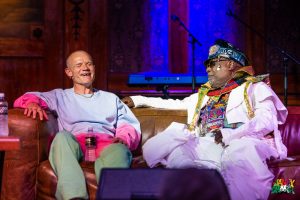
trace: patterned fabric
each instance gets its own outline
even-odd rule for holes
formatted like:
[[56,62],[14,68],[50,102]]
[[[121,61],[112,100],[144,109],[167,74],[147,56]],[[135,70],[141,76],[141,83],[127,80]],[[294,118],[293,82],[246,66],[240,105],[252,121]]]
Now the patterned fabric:
[[[227,105],[229,95],[231,91],[240,85],[246,82],[248,83],[258,81],[255,77],[251,76],[254,74],[253,68],[251,66],[247,66],[241,68],[235,73],[234,78],[227,83],[225,87],[213,90],[212,89],[209,82],[201,86],[199,90],[199,94],[198,101],[195,112],[192,122],[189,126],[189,130],[194,130],[197,126],[199,129],[200,135],[205,135],[205,133],[209,132],[215,129],[226,127],[227,128],[237,128],[242,124],[228,124],[225,117],[225,113]],[[252,117],[254,113],[251,113],[252,109],[249,102],[247,95],[244,97],[247,105],[247,109],[249,110],[249,116]],[[210,98],[206,105],[200,110],[205,94]]]
[[224,123],[223,128],[230,128],[234,129],[240,127],[243,123],[242,122],[234,123],[229,124],[226,117],[224,119]]
[[199,122],[200,131],[200,135],[203,136],[207,133],[213,131],[211,130],[222,128],[224,125],[224,121],[226,108],[228,100],[229,95],[228,93],[223,95],[222,96],[218,101],[213,100],[215,99],[214,98],[210,98],[206,105],[200,112],[200,118]]
[[222,97],[220,96],[229,92],[234,89],[240,85],[245,82],[245,77],[243,77],[239,79],[234,79],[230,80],[224,88],[213,90],[208,92],[207,95],[207,96],[214,97],[219,97],[217,98]]
[[198,124],[197,124],[199,120],[200,113],[202,102],[204,98],[207,94],[209,90],[211,87],[209,82],[205,83],[207,84],[201,85],[203,86],[199,89],[198,94],[198,101],[196,106],[194,115],[192,121],[188,126],[188,129],[191,131],[195,129]]
[[209,64],[210,60],[221,57],[227,58],[236,62],[244,66],[248,64],[248,60],[244,53],[242,52],[238,49],[228,42],[224,40],[220,39],[216,40],[214,45],[210,47],[208,59],[204,62],[205,67],[206,66]]

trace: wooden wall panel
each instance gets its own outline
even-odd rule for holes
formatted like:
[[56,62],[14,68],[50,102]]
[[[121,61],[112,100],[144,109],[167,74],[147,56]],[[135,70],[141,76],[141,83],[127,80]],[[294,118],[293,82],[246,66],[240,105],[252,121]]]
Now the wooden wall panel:
[[265,50],[266,52],[265,45],[266,45],[264,41],[257,33],[264,35],[265,31],[264,5],[264,1],[256,0],[252,0],[254,1],[247,1],[247,7],[246,14],[244,15],[246,20],[244,21],[251,27],[249,28],[246,26],[242,25],[245,31],[246,35],[246,44],[245,48],[246,50],[246,54],[250,60],[250,64],[254,67],[256,73],[259,74],[266,73],[266,69],[265,64],[266,57]]
[[[128,70],[125,74],[122,70],[113,73],[109,71],[111,62],[109,58],[111,34],[109,30],[110,25],[109,10],[110,1],[106,0],[86,0],[80,5],[83,12],[80,33],[80,37],[75,42],[72,32],[72,15],[71,11],[74,6],[68,1],[60,1],[44,0],[44,12],[43,23],[38,25],[42,29],[43,33],[42,37],[38,39],[34,38],[15,38],[7,40],[0,40],[0,91],[4,91],[7,95],[11,107],[13,101],[24,92],[33,90],[46,91],[56,88],[67,88],[72,85],[71,81],[67,79],[64,73],[65,63],[65,59],[71,51],[79,49],[84,49],[90,52],[94,59],[96,66],[96,78],[94,86],[98,88],[114,92],[118,92],[122,90],[155,90],[155,87],[129,87],[127,84]],[[239,29],[243,35],[246,53],[252,61],[252,63],[258,73],[264,73],[268,72],[265,64],[267,59],[266,54],[268,48],[262,39],[240,24]],[[182,67],[187,61],[186,52],[188,47],[187,38],[183,31],[174,31],[173,29],[172,33],[180,34],[169,37],[172,46],[169,59],[172,73],[186,72]],[[264,3],[258,0],[247,1],[247,10],[243,13],[239,13],[244,20],[260,32],[266,32],[266,27],[268,23],[265,12],[266,8]],[[296,81],[299,69],[297,65],[289,76],[289,83],[288,87],[289,97],[289,105],[300,105],[299,88]],[[186,21],[188,10],[187,1],[169,1],[169,15],[175,12],[182,20]],[[281,72],[271,74],[272,86],[277,94],[283,99],[283,76]],[[178,27],[178,25],[170,22],[170,30]],[[299,36],[299,32],[295,34]]]
[[44,42],[40,40],[34,40],[15,38],[11,38],[7,39],[0,39],[0,56],[3,57],[42,57],[44,53]]
[[[65,45],[65,49],[66,55],[68,55],[72,52],[76,50],[84,50],[88,51],[89,31],[88,33],[89,29],[88,24],[90,19],[89,18],[89,1],[85,0],[86,1],[82,1],[82,3],[78,4],[72,4],[71,1],[65,1],[64,20],[65,39],[64,41]],[[73,1],[74,2],[81,2],[79,1]]]
[[107,15],[108,0],[90,0],[89,7],[89,50],[94,60],[96,68],[96,77],[94,87],[105,90],[107,90],[108,86],[107,78],[108,74],[109,58],[108,54],[109,48],[108,43],[109,39],[108,36],[108,27],[109,23]]
[[45,7],[44,5],[45,13],[45,48],[44,63],[44,67],[42,73],[38,76],[42,76],[43,84],[42,91],[48,91],[59,87],[61,88],[65,85],[63,84],[64,78],[64,68],[65,64],[64,60],[65,56],[64,45],[64,12],[65,10],[64,1],[53,1],[45,0]]
[[[170,72],[175,73],[187,73],[188,71],[187,65],[188,66],[189,65],[188,60],[188,48],[190,44],[189,45],[188,39],[189,41],[189,36],[186,30],[183,29],[178,23],[179,22],[173,22],[172,20],[169,20],[169,27],[170,27],[169,32],[169,46],[170,44],[169,53],[169,60]],[[183,22],[184,24],[188,24],[189,5],[189,1],[173,0],[175,1],[169,1],[169,19],[170,19],[171,15],[175,13]]]
[[38,0],[29,1],[3,0],[0,4],[1,13],[0,28],[0,91],[5,93],[10,107],[12,107],[14,100],[25,92],[33,90],[41,90],[43,86],[43,81],[47,75],[42,75],[45,67],[43,62],[44,52],[44,47],[43,7],[43,2],[37,1]]
[[[289,106],[299,106],[300,104],[300,95],[299,78],[300,75],[296,73],[292,74],[291,72],[288,76],[288,79],[287,102]],[[284,78],[283,74],[282,74],[275,73],[270,75],[271,85],[276,94],[279,96],[283,103],[284,103]]]
[[46,76],[38,76],[43,73],[44,67],[42,58],[0,58],[0,91],[5,93],[9,103],[9,107],[12,107],[14,100],[25,92],[28,91],[38,91],[43,90],[43,80]]
[[[107,31],[107,4],[106,0],[84,0],[80,5],[71,4],[70,1],[65,1],[65,8],[64,14],[65,16],[64,21],[65,23],[64,48],[65,55],[63,59],[64,61],[70,53],[76,50],[84,50],[90,53],[93,58],[96,68],[96,78],[94,83],[94,87],[99,88],[106,90],[107,89],[108,53],[107,54],[108,49],[107,42],[108,44]],[[64,88],[72,87],[72,81],[64,76]],[[79,9],[77,17],[74,11]],[[76,23],[75,19],[76,17],[80,18]],[[63,63],[62,67],[65,68],[65,63]],[[73,28],[78,25],[78,29]],[[77,30],[78,35],[74,35]]]
[[97,67],[95,87],[103,89],[107,89],[107,74],[108,58],[107,53],[108,49],[107,42],[107,11],[106,0],[85,0],[80,7],[83,14],[79,22],[80,26],[78,40],[74,39],[72,26],[74,25],[72,10],[74,6],[68,1],[58,1],[44,0],[44,11],[43,24],[39,26],[42,30],[42,37],[37,39],[31,37],[27,39],[22,38],[0,39],[0,91],[6,93],[11,108],[15,99],[27,91],[48,91],[57,88],[67,88],[72,86],[72,82],[64,75],[65,60],[69,53],[75,50],[82,49],[90,52]]
[[[62,13],[64,17],[63,22],[64,22],[63,26],[64,34],[64,40],[62,41],[64,44],[64,53],[63,62],[61,66],[63,70],[66,66],[65,61],[69,54],[77,50],[81,50],[88,51],[88,42],[89,34],[88,30],[89,14],[89,1],[64,1],[64,10]],[[64,75],[64,88],[72,87],[72,81],[70,80]],[[75,2],[80,2],[78,3]]]

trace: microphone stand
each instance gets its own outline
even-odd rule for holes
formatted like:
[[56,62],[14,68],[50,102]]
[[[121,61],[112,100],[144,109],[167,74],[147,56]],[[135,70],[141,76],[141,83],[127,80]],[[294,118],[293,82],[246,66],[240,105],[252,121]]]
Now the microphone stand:
[[180,19],[180,18],[176,16],[172,16],[172,20],[174,21],[178,21],[180,26],[184,27],[183,28],[188,34],[191,40],[189,42],[192,46],[192,91],[194,94],[195,90],[196,81],[195,72],[195,54],[196,44],[200,45],[198,46],[202,46],[202,45],[199,41],[190,31]]
[[256,30],[248,24],[242,20],[229,9],[228,9],[226,13],[226,15],[227,15],[234,18],[236,20],[242,24],[264,40],[265,42],[277,50],[281,53],[283,58],[282,60],[284,68],[284,103],[286,107],[288,103],[287,99],[288,93],[287,94],[288,88],[288,81],[287,64],[289,59],[291,60],[298,65],[300,64],[300,61],[298,60],[290,54],[280,47],[272,42],[272,40],[267,38],[262,34]]

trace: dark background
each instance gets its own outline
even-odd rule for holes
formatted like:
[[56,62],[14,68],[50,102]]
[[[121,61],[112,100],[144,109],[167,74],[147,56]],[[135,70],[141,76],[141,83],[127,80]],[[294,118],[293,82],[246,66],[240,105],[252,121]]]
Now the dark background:
[[[157,89],[152,86],[131,87],[127,85],[128,75],[133,73],[148,72],[186,73],[190,72],[190,52],[187,33],[175,23],[169,20],[171,14],[176,13],[185,24],[199,19],[199,26],[204,22],[208,22],[211,31],[207,36],[209,40],[201,39],[206,45],[200,50],[207,52],[207,43],[211,45],[214,38],[225,36],[246,53],[250,59],[257,73],[270,73],[272,87],[282,100],[284,95],[282,57],[276,49],[269,45],[260,37],[232,18],[229,24],[209,24],[214,19],[219,17],[218,8],[209,7],[209,12],[205,18],[190,19],[191,8],[205,6],[214,1],[194,0],[187,1],[173,0],[67,0],[63,1],[43,0],[1,0],[0,5],[1,12],[0,17],[0,91],[5,93],[11,107],[14,100],[27,91],[46,91],[56,88],[67,88],[73,85],[64,75],[65,59],[70,52],[80,49],[90,52],[94,59],[97,69],[96,79],[94,87],[116,93],[121,96],[138,93],[149,95],[155,95],[151,91]],[[299,12],[296,5],[296,0],[228,0],[227,2],[232,10],[245,22],[297,58],[300,59],[299,46]],[[289,59],[288,64],[288,105],[300,105],[300,90],[298,86],[299,74],[299,67]],[[167,46],[162,48],[159,43],[155,44],[151,43],[153,39],[152,33],[154,29],[149,24],[153,23],[153,8],[157,16],[159,9],[164,10],[164,23],[168,27],[167,38]],[[188,95],[191,86],[172,86],[170,93],[180,90],[186,90],[182,95]],[[201,69],[204,57],[198,56],[196,69]],[[158,53],[153,56],[151,52]]]

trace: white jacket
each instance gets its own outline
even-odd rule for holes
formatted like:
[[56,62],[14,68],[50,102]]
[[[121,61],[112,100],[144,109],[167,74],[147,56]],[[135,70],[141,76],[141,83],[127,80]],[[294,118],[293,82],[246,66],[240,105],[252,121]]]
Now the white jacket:
[[[282,142],[282,138],[278,129],[278,124],[282,124],[285,122],[287,115],[287,110],[278,97],[269,86],[262,82],[250,84],[247,91],[250,102],[255,115],[253,118],[249,118],[247,114],[247,108],[244,99],[244,95],[245,83],[232,90],[230,94],[226,110],[226,117],[229,124],[240,122],[244,124],[235,129],[225,128],[221,129],[224,144],[229,144],[233,139],[237,139],[243,137],[253,137],[263,139],[265,135],[273,131],[275,140],[275,144],[280,158],[285,158],[287,155],[287,150],[285,146]],[[141,107],[145,106],[150,107],[170,109],[185,109],[188,113],[187,123],[190,124],[193,118],[198,99],[198,93],[195,93],[183,99],[184,100],[165,99],[154,97],[132,96],[131,97],[136,107]],[[206,105],[209,97],[205,96],[202,103],[201,108]]]

